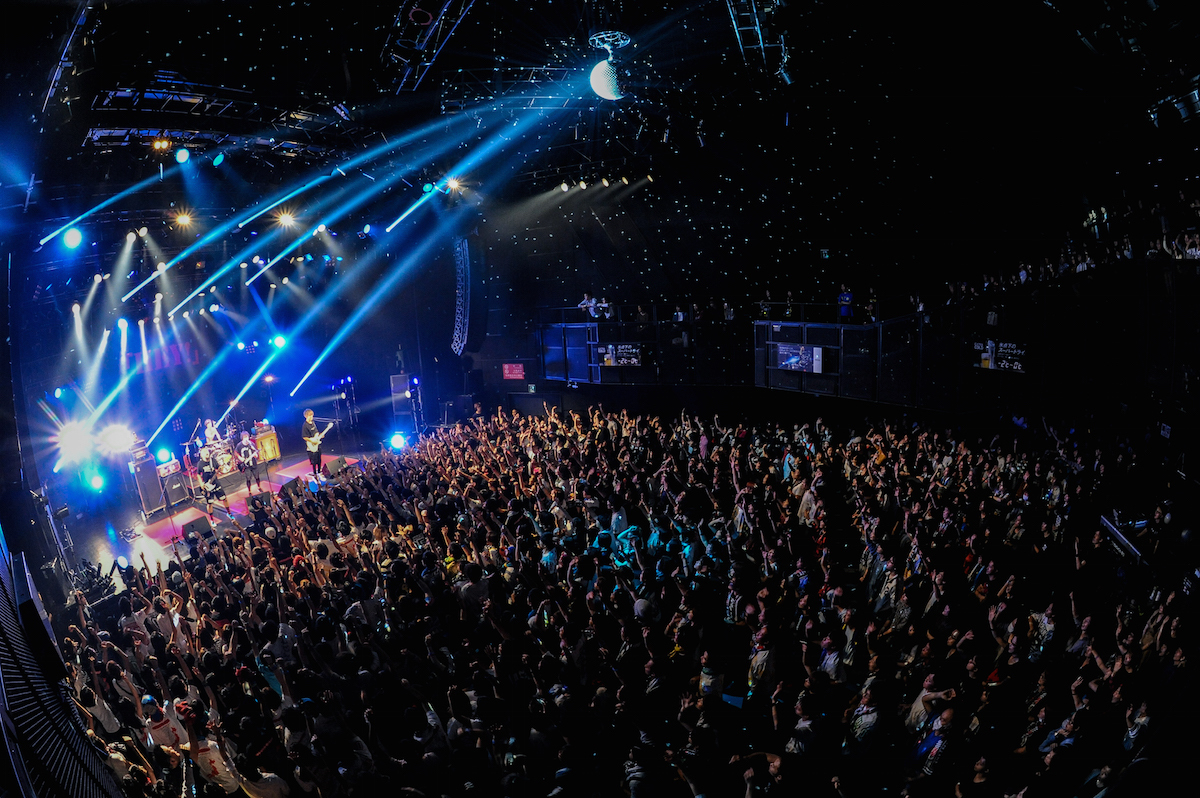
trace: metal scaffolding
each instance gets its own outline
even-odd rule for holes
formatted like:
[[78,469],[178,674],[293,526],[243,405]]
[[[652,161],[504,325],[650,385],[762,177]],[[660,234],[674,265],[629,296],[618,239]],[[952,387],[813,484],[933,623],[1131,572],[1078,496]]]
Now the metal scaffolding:
[[[761,8],[759,0],[726,0],[737,42],[744,61],[748,65],[763,69],[779,68],[787,59],[782,34],[777,34],[768,29],[764,22],[764,12],[774,11],[776,7],[776,0],[767,0],[766,8]],[[773,53],[778,50],[778,57]]]
[[172,73],[159,72],[148,86],[140,88],[119,87],[99,92],[92,103],[93,123],[84,141],[101,149],[146,144],[156,137],[168,138],[175,142],[243,147],[253,152],[318,159],[339,155],[359,148],[368,139],[379,134],[350,121],[347,114],[337,106],[314,102],[298,108],[283,108],[265,105],[256,101],[250,92],[194,83]]

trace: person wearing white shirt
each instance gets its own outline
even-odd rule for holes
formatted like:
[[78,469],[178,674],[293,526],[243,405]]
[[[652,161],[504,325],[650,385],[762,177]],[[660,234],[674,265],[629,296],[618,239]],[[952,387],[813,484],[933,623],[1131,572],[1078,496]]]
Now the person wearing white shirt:
[[578,303],[577,307],[588,312],[588,313],[592,318],[596,318],[599,314],[596,299],[587,292],[585,292],[583,300]]
[[175,708],[169,701],[164,708],[153,696],[147,695],[141,699],[139,716],[143,721],[149,735],[154,744],[166,747],[179,748],[187,740],[186,731],[182,722],[178,717]]
[[196,721],[189,717],[186,725],[189,741],[187,750],[195,766],[197,773],[207,782],[218,785],[227,795],[237,792],[240,786],[238,775],[229,762],[221,744],[223,742],[219,737],[215,740],[206,736],[202,738],[197,735]]

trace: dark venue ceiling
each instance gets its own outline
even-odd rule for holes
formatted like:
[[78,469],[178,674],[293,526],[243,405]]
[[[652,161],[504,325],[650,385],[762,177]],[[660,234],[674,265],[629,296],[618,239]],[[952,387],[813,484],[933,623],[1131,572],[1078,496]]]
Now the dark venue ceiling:
[[[18,3],[24,24],[9,31],[5,80],[5,204],[17,224],[69,218],[88,202],[133,184],[156,168],[145,139],[163,130],[204,150],[226,146],[245,183],[214,195],[212,209],[247,204],[260,194],[442,116],[442,107],[508,80],[496,67],[587,68],[598,59],[587,35],[607,26],[631,33],[633,45],[619,54],[629,70],[630,96],[620,103],[582,99],[514,148],[505,171],[469,176],[492,201],[517,202],[560,184],[643,170],[661,179],[623,201],[563,199],[560,212],[530,220],[492,205],[496,243],[513,243],[513,257],[530,257],[536,301],[562,303],[584,285],[653,299],[794,285],[801,294],[824,298],[834,274],[885,282],[917,265],[942,279],[957,269],[1034,253],[1053,243],[1091,207],[1196,172],[1178,111],[1151,117],[1162,101],[1196,88],[1195,6],[1182,2],[1027,2],[977,6],[949,3],[871,9],[821,2],[757,3],[768,48],[740,51],[728,3],[487,2],[445,4],[451,15],[466,10],[418,86],[403,71],[396,42],[432,16],[417,3],[130,2],[96,3],[85,15],[43,112],[57,60],[80,12],[76,3]],[[484,137],[458,130],[459,147],[428,156],[420,177],[435,177]],[[533,239],[555,227],[578,230],[546,248]],[[590,245],[586,258],[560,249],[582,242]],[[589,218],[609,245],[590,244]],[[145,204],[158,208],[166,198],[150,191]],[[498,111],[515,117],[519,103]]]

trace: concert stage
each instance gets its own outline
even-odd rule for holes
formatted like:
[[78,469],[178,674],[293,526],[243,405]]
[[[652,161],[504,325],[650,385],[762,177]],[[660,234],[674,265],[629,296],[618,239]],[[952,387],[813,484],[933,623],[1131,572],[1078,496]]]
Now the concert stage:
[[[173,540],[183,538],[184,525],[206,519],[203,502],[188,501],[174,506],[173,512],[159,511],[143,521],[135,500],[127,498],[118,505],[93,512],[76,514],[69,522],[78,558],[86,558],[107,573],[117,557],[124,557],[133,563],[139,562],[143,554],[152,567],[156,561],[165,567],[174,557],[171,544]],[[311,474],[311,466],[306,455],[283,458],[281,469],[272,464],[269,472],[264,468],[261,493],[275,492],[292,480]],[[247,498],[260,493],[256,485],[253,494],[247,491],[244,478],[239,471],[221,478],[220,483],[226,492],[230,509],[240,524],[248,525]],[[220,503],[213,505],[213,525],[219,537],[233,526]],[[327,468],[340,458],[333,455],[323,455],[323,465]],[[359,459],[345,457],[346,466],[356,465]],[[180,546],[180,554],[186,557],[186,549]]]

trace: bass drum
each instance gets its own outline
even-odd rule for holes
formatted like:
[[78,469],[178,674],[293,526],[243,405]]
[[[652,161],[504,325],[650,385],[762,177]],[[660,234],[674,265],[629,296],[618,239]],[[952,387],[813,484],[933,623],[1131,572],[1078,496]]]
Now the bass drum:
[[212,445],[213,453],[213,458],[220,476],[227,475],[236,469],[235,458],[231,448],[225,441]]

